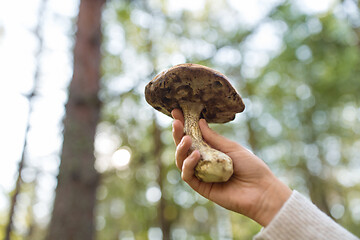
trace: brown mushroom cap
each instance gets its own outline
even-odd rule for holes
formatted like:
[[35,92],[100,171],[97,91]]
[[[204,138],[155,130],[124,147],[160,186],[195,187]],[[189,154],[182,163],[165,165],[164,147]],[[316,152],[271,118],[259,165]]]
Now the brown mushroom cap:
[[171,117],[171,111],[176,108],[180,108],[180,102],[189,102],[202,104],[204,108],[201,113],[201,117],[206,119],[208,123],[224,123],[235,119],[235,114],[243,111],[245,106],[241,98],[235,89],[231,85],[226,77],[222,74],[210,68],[196,64],[181,64],[173,67],[166,71],[164,71],[153,78],[148,84],[145,89],[145,97],[147,102],[157,110]]

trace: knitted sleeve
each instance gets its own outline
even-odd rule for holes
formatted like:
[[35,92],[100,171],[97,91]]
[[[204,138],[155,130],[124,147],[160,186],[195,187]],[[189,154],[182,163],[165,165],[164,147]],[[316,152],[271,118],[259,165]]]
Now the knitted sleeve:
[[294,190],[291,196],[267,227],[263,228],[254,238],[254,240],[301,240],[305,239],[320,240],[359,240],[359,238],[355,236],[339,225],[298,192]]

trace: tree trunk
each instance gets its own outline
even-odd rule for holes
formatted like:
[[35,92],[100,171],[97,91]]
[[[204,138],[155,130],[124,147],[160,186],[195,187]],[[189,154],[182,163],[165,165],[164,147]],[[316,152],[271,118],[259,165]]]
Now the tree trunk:
[[77,30],[76,41],[74,51],[74,67],[73,78],[69,90],[69,97],[66,109],[66,117],[64,121],[64,139],[57,187],[52,218],[49,228],[47,239],[51,240],[64,239],[70,240],[74,239],[78,240],[80,239],[89,240],[94,239],[94,210],[96,199],[96,190],[99,180],[99,176],[94,167],[94,139],[97,125],[100,113],[100,102],[98,98],[100,75],[100,67],[101,55],[100,51],[101,39],[101,11],[105,0],[81,0],[77,25]]
[[35,68],[33,88],[27,97],[29,104],[29,108],[27,121],[25,133],[25,137],[20,161],[18,165],[18,174],[13,195],[11,196],[9,213],[8,217],[8,221],[5,230],[5,235],[4,240],[10,240],[13,227],[13,220],[15,212],[15,208],[17,203],[17,198],[20,193],[22,185],[22,172],[26,164],[26,151],[28,140],[28,134],[31,128],[30,123],[30,118],[32,114],[33,108],[33,97],[36,96],[36,92],[39,84],[40,74],[41,57],[43,50],[43,39],[42,28],[43,18],[46,8],[47,0],[42,0],[39,5],[37,24],[34,30],[34,34],[37,40],[39,45],[35,55],[36,62],[35,63]]

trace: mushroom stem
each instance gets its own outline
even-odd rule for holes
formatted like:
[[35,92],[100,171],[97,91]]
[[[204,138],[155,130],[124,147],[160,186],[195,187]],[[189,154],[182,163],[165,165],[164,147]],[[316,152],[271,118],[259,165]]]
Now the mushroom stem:
[[195,174],[198,179],[205,182],[226,182],[230,178],[233,173],[233,167],[232,160],[229,156],[224,153],[212,148],[203,140],[200,128],[198,122],[200,118],[200,114],[204,107],[202,104],[196,103],[184,102],[180,103],[184,116],[185,124],[184,128],[185,134],[190,136],[192,139],[192,145],[190,149],[190,152],[197,150],[199,151],[201,156],[200,160],[195,169]]

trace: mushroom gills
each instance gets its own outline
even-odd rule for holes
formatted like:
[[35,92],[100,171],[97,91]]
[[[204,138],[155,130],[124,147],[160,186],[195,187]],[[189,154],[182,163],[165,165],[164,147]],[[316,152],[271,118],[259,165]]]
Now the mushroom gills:
[[200,180],[204,182],[225,182],[229,180],[233,173],[233,167],[232,160],[229,156],[224,153],[212,148],[203,140],[200,128],[198,122],[200,118],[200,115],[204,108],[204,105],[200,103],[188,102],[181,102],[180,105],[184,115],[185,124],[184,128],[185,134],[190,136],[192,139],[192,145],[190,148],[190,153],[195,150],[199,151],[201,156],[199,162],[195,168],[195,176]]

